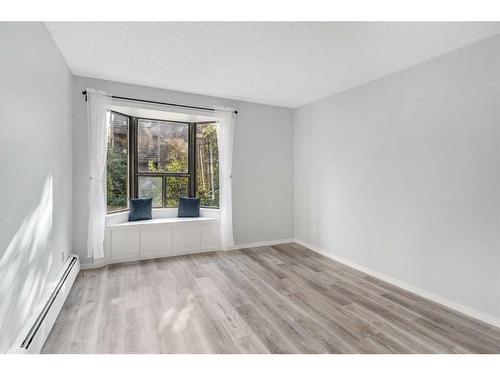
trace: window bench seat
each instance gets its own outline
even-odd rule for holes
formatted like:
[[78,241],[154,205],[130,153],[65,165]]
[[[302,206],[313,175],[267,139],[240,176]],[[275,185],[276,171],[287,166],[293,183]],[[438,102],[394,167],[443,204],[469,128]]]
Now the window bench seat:
[[127,215],[122,215],[118,218],[109,218],[106,227],[105,252],[109,263],[164,257],[203,252],[219,249],[219,221],[218,212],[210,213],[212,217],[205,216],[193,218],[163,217],[153,214],[153,219],[149,220],[128,222],[126,219]]
[[118,223],[116,224],[110,224],[106,227],[111,228],[131,226],[143,226],[159,224],[170,224],[177,223],[196,222],[200,222],[217,221],[217,218],[200,217],[190,218],[180,218],[174,217],[176,218],[156,218],[148,220],[144,220]]

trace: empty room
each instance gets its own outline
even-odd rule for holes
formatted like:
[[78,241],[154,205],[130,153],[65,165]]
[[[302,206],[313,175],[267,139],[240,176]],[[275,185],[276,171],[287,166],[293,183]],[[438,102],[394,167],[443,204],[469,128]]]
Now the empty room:
[[0,21],[0,60],[1,112],[0,352],[13,354],[500,354],[500,22],[344,22],[210,22]]

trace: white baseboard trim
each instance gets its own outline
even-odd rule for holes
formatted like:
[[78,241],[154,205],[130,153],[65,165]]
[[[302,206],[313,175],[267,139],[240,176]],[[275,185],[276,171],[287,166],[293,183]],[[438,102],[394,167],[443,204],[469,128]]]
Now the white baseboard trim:
[[287,239],[274,240],[270,241],[258,242],[242,244],[238,244],[231,247],[227,250],[236,250],[248,248],[267,246],[271,246],[281,244],[287,243],[291,243],[295,241],[292,237]]
[[301,240],[295,238],[294,242],[345,265],[360,271],[413,293],[427,299],[445,306],[451,309],[476,319],[480,320],[489,324],[500,328],[500,318],[495,317],[472,308],[450,300],[429,291],[417,287],[392,277],[357,264],[343,258],[337,256],[327,251],[316,246]]

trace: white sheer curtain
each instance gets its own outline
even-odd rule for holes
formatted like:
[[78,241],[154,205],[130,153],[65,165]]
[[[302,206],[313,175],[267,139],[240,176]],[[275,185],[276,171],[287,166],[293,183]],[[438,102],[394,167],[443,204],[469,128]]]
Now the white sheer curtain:
[[220,237],[222,249],[226,250],[234,245],[233,233],[232,210],[232,170],[233,148],[233,141],[236,116],[233,108],[218,107],[214,107],[215,111],[215,115],[219,124],[217,130],[217,134],[219,154],[219,177],[220,223]]
[[111,104],[111,96],[101,91],[87,88],[87,114],[88,136],[89,178],[89,194],[88,207],[89,211],[88,226],[87,251],[88,257],[93,258],[100,258],[104,257],[104,243],[106,211],[106,183],[105,178],[107,150],[107,111]]

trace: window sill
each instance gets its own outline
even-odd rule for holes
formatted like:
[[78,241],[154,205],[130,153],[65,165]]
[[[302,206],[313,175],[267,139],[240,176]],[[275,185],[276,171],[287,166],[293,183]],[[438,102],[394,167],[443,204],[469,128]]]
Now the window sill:
[[134,227],[150,225],[161,224],[171,224],[191,222],[208,222],[218,220],[214,218],[200,217],[189,218],[191,217],[179,218],[175,218],[163,218],[144,220],[135,221],[129,222],[125,222],[114,224],[107,225],[108,228],[129,227]]
[[[123,209],[125,210],[116,211],[109,213],[106,214],[106,217],[112,218],[114,217],[123,215],[125,213],[129,213],[130,209]],[[154,208],[152,209],[153,213],[158,212],[163,212],[167,210],[177,210],[177,208],[173,208],[166,207],[162,208]],[[214,212],[219,212],[221,208],[205,207],[200,207],[200,211],[204,210],[208,210]]]
[[[154,208],[152,211],[152,220],[159,219],[173,219],[177,218],[178,208]],[[118,212],[110,213],[106,215],[106,226],[116,225],[121,223],[128,222],[129,210],[126,210]],[[200,218],[205,218],[220,219],[220,209],[208,208],[200,208]]]
[[106,217],[114,217],[123,215],[124,213],[128,213],[129,211],[129,209],[123,209],[125,210],[116,211],[109,213],[106,214]]

